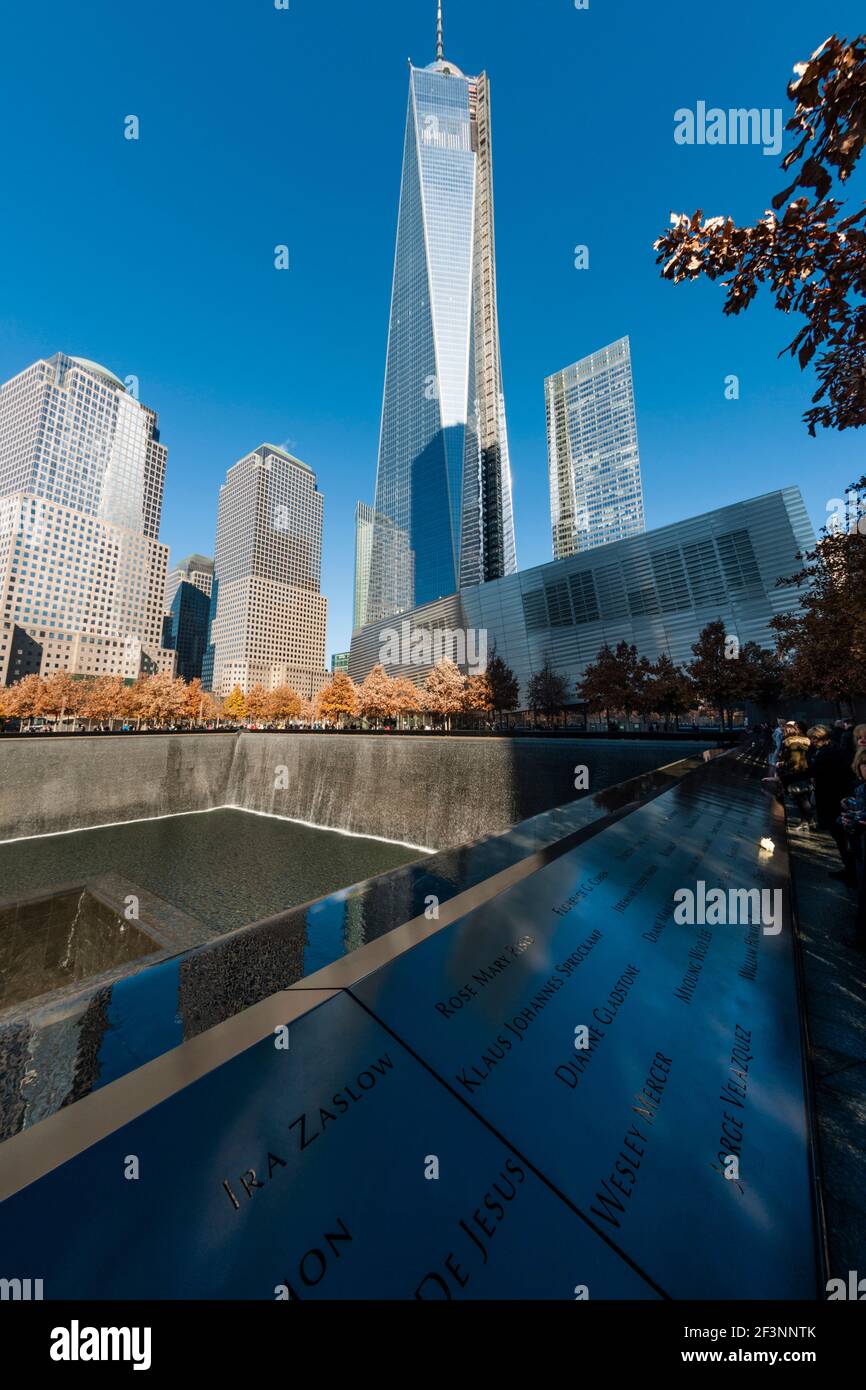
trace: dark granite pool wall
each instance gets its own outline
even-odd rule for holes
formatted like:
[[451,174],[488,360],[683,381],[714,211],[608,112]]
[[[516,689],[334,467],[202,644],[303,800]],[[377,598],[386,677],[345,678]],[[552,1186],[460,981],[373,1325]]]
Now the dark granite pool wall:
[[556,739],[512,740],[244,733],[239,735],[176,735],[106,738],[14,740],[0,746],[0,839],[231,805],[370,836],[379,836],[439,850],[499,832],[525,819],[576,798],[575,766],[587,765],[592,792],[687,755],[691,745],[661,742],[627,743]]
[[233,805],[368,835],[391,838],[434,849],[447,848],[506,830],[515,824],[575,798],[575,767],[583,764],[589,768],[590,790],[597,790],[688,755],[690,746],[653,742],[641,744],[554,739],[534,740],[360,736],[346,737],[244,733],[239,741],[229,783],[229,801]]
[[0,840],[209,808],[223,805],[236,741],[232,735],[171,734],[106,738],[24,738],[5,740],[0,748]]

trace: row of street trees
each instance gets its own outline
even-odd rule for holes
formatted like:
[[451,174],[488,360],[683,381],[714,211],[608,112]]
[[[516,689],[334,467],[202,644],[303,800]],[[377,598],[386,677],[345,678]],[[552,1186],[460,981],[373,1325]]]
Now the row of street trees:
[[314,707],[312,702],[301,696],[288,685],[282,685],[269,692],[260,685],[255,685],[246,696],[237,685],[222,702],[222,715],[228,722],[235,723],[275,724],[284,726],[289,723],[311,723],[314,717]]
[[314,700],[314,717],[318,721],[341,727],[360,718],[378,728],[382,723],[394,721],[399,727],[428,717],[441,727],[449,730],[456,715],[467,715],[484,722],[515,709],[519,701],[519,685],[513,673],[493,647],[485,672],[466,676],[450,659],[443,659],[432,669],[420,688],[405,676],[390,677],[381,663],[375,666],[359,686],[346,673],[337,672]]
[[834,526],[824,528],[815,549],[804,555],[802,569],[784,582],[784,586],[798,591],[798,608],[772,621],[781,648],[787,653],[786,672],[790,688],[832,702],[839,708],[853,710],[855,700],[866,697],[866,474],[849,488],[845,518]]
[[618,716],[648,718],[658,717],[667,726],[689,711],[707,707],[717,712],[721,727],[732,726],[734,711],[750,700],[764,708],[773,708],[786,692],[787,674],[784,661],[776,653],[751,642],[741,646],[727,634],[720,619],[704,627],[692,649],[695,660],[677,667],[669,656],[663,654],[654,662],[639,656],[636,647],[621,641],[614,650],[605,644],[576,687],[579,695],[591,712],[603,712],[608,719]]
[[[619,718],[664,721],[666,727],[688,712],[710,709],[717,712],[720,724],[732,726],[734,711],[748,700],[772,708],[787,691],[786,665],[777,654],[752,642],[740,648],[719,619],[705,627],[693,647],[694,660],[680,668],[665,654],[653,662],[639,655],[636,647],[621,641],[614,649],[605,643],[576,686],[554,668],[549,658],[529,682],[526,704],[533,714],[551,720],[577,702],[585,704],[589,713],[602,714],[609,721]],[[390,720],[400,725],[425,715],[447,729],[456,715],[474,715],[485,721],[520,708],[520,692],[516,676],[493,649],[485,673],[465,677],[449,659],[438,662],[420,688],[404,677],[389,677],[381,664],[374,667],[361,685],[356,686],[346,673],[337,673],[314,701],[314,719],[340,727],[360,718],[376,726]],[[251,713],[250,696],[245,711]]]
[[0,718],[16,718],[26,722],[44,718],[60,728],[181,727],[219,722],[276,725],[323,723],[339,727],[361,718],[377,727],[386,721],[402,722],[426,716],[448,728],[454,715],[469,712],[488,719],[498,701],[500,711],[513,707],[517,700],[517,684],[511,672],[494,657],[485,673],[466,678],[450,660],[439,663],[420,690],[406,677],[391,678],[378,664],[359,687],[345,673],[337,672],[312,702],[284,684],[271,692],[256,684],[246,695],[237,686],[222,700],[203,690],[199,679],[189,683],[166,674],[143,676],[130,685],[120,677],[75,678],[63,671],[46,678],[31,674],[12,686],[0,689]]
[[426,716],[448,729],[455,715],[468,714],[487,719],[493,713],[495,692],[489,673],[464,676],[452,661],[446,659],[435,665],[421,688],[405,677],[390,677],[381,664],[376,665],[358,687],[347,674],[338,672],[319,694],[315,702],[315,713],[318,720],[339,726],[360,718],[378,727],[384,722],[395,721],[399,726]]
[[[803,569],[780,584],[799,590],[799,607],[771,622],[779,638],[775,652],[750,641],[741,647],[718,619],[705,627],[692,647],[693,660],[679,667],[666,654],[651,662],[623,640],[613,648],[604,644],[575,687],[547,660],[529,682],[526,703],[532,713],[552,720],[577,701],[609,722],[619,718],[663,721],[666,728],[691,711],[713,710],[724,728],[748,700],[771,712],[783,698],[815,697],[851,709],[866,688],[866,529],[855,525],[847,530],[825,530],[815,549],[804,557]],[[258,684],[245,696],[237,686],[223,701],[203,690],[198,679],[188,683],[164,673],[142,678],[129,685],[114,675],[80,680],[60,671],[45,679],[31,674],[12,687],[0,688],[0,718],[51,719],[60,727],[189,726],[218,722],[289,725],[320,723],[340,727],[361,719],[375,727],[394,720],[399,727],[426,717],[448,730],[457,715],[486,722],[520,707],[518,679],[493,648],[485,672],[465,677],[451,660],[439,661],[420,688],[404,676],[390,677],[380,663],[358,687],[345,672],[337,672],[311,702],[286,685],[269,692]],[[851,491],[854,518],[866,515],[865,477]]]
[[10,687],[0,688],[0,718],[16,718],[27,721],[42,717],[54,721],[58,727],[113,728],[117,725],[180,726],[212,722],[220,717],[220,702],[202,688],[199,679],[189,683],[164,673],[142,677],[132,684],[126,684],[120,676],[102,676],[78,680],[63,671],[44,678],[31,674]]

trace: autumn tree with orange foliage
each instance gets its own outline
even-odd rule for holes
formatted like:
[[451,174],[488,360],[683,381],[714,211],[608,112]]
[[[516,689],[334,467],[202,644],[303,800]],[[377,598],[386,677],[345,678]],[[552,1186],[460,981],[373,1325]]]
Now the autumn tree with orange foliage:
[[27,675],[10,688],[6,703],[9,715],[16,718],[29,721],[41,713],[44,687],[44,683],[38,675]]
[[247,717],[247,703],[243,693],[237,684],[223,701],[223,716],[232,723],[240,723]]
[[382,720],[395,716],[397,712],[395,700],[395,683],[386,673],[380,662],[373,667],[358,690],[358,706],[360,715],[378,725]]
[[358,691],[354,683],[346,672],[336,671],[331,680],[319,691],[315,704],[318,719],[342,726],[345,720],[356,716],[359,711]]
[[464,701],[464,707],[467,712],[481,714],[488,718],[493,713],[494,705],[494,694],[491,682],[488,675],[484,672],[467,677]]
[[426,711],[442,720],[446,729],[450,729],[452,716],[463,711],[465,697],[466,679],[454,662],[446,658],[439,662],[427,676],[422,694],[422,702]]
[[266,713],[268,718],[284,725],[289,721],[298,719],[301,715],[302,703],[298,693],[286,684],[281,684],[269,695],[266,706]]
[[393,688],[394,708],[399,722],[405,724],[414,716],[423,713],[423,704],[420,693],[417,687],[408,677],[399,676],[393,679]]
[[124,685],[121,676],[100,676],[86,683],[79,707],[79,714],[87,723],[89,729],[95,723],[101,726],[106,723],[113,728],[113,721],[121,715]]
[[75,716],[83,694],[82,682],[76,680],[65,671],[57,671],[43,681],[38,713],[54,718],[61,729],[68,715]]
[[254,723],[263,722],[268,716],[269,694],[260,683],[256,683],[246,696],[246,713],[249,720]]

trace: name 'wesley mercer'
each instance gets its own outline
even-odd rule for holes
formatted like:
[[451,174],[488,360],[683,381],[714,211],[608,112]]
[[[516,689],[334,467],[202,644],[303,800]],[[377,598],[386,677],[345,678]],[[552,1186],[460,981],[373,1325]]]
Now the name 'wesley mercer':
[[657,1051],[651,1063],[642,1088],[634,1097],[633,1110],[641,1119],[641,1126],[632,1124],[623,1139],[609,1176],[600,1183],[600,1190],[594,1194],[599,1205],[589,1208],[594,1214],[615,1227],[620,1228],[620,1218],[627,1210],[625,1203],[631,1199],[646,1152],[651,1130],[661,1104],[672,1065],[672,1059]]

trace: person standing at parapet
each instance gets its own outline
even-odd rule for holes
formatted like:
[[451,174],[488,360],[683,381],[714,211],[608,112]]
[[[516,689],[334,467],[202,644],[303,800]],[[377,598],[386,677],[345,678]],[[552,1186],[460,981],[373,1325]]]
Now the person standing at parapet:
[[768,776],[762,779],[764,783],[768,784],[767,790],[779,794],[777,765],[784,736],[784,729],[785,721],[781,718],[777,718],[775,727],[772,732],[769,752],[767,760],[769,772]]
[[847,834],[854,859],[858,890],[856,926],[856,943],[860,949],[866,949],[866,748],[860,748],[854,757],[854,770],[858,782],[854,794],[843,802],[840,823]]
[[808,833],[812,813],[811,794],[812,788],[809,764],[810,743],[804,725],[794,721],[787,721],[784,730],[785,735],[777,762],[777,772],[785,793],[794,800],[801,818],[799,824],[791,828],[796,831]]
[[810,766],[813,784],[814,817],[817,829],[832,836],[839,852],[843,867],[830,873],[830,877],[855,883],[856,875],[854,857],[850,848],[847,835],[839,823],[839,805],[855,790],[856,782],[848,758],[834,742],[831,731],[826,725],[815,725],[807,731],[811,743]]

